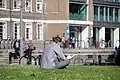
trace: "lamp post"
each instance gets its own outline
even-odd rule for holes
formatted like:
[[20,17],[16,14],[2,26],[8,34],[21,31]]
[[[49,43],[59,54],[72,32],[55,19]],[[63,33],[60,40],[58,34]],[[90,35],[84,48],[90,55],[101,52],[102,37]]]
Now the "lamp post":
[[[23,55],[23,33],[22,30],[23,32],[22,21],[22,11],[23,5],[22,4],[22,0],[21,0],[20,11],[20,57],[24,56]],[[21,61],[21,65],[23,65],[23,60],[24,62],[23,58]]]
[[11,17],[12,19],[11,10],[11,0],[10,0],[9,4],[10,14],[10,33],[8,39],[12,39],[12,28],[11,30],[12,25],[12,21]]

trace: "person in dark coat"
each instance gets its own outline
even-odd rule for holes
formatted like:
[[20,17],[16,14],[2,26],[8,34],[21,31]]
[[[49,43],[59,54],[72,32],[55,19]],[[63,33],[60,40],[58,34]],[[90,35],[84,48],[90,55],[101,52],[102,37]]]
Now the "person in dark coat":
[[13,47],[15,51],[15,54],[20,57],[20,51],[19,53],[20,49],[20,40],[17,40],[17,38],[14,42]]
[[116,65],[120,66],[120,45],[117,49],[115,48],[117,53],[115,59],[115,61]]

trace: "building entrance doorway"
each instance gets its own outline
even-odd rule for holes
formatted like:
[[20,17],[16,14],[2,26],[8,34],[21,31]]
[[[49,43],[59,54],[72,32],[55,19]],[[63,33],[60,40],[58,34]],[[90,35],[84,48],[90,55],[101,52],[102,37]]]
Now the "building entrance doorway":
[[82,37],[82,32],[81,34],[82,30],[82,27],[80,26],[70,26],[70,37],[71,47],[73,48],[77,48],[77,47],[81,48],[82,47],[81,45],[82,41],[81,43]]
[[5,22],[0,22],[0,39],[7,39],[8,38],[7,31],[7,23]]
[[109,47],[113,47],[114,39],[114,29],[112,28],[105,28],[105,41],[107,45],[105,46]]

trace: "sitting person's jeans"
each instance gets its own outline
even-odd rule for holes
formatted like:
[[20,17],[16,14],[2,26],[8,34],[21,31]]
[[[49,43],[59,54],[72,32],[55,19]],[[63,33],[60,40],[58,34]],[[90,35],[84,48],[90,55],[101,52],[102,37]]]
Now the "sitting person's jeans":
[[63,60],[61,58],[57,57],[57,60],[55,62],[56,66],[55,64],[55,69],[61,69],[66,68],[66,65],[67,67],[70,63],[70,60],[69,59]]
[[55,69],[62,69],[67,67],[65,66],[68,66],[70,62],[70,61],[71,60],[67,59],[63,61],[61,60],[60,62],[56,63]]

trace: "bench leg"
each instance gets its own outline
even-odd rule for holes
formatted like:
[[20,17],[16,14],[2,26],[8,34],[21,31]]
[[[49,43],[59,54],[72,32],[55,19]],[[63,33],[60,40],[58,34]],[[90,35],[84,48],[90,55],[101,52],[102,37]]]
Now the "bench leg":
[[98,64],[101,65],[101,55],[98,55]]
[[12,57],[10,53],[9,55],[9,64],[13,63],[12,62]]

